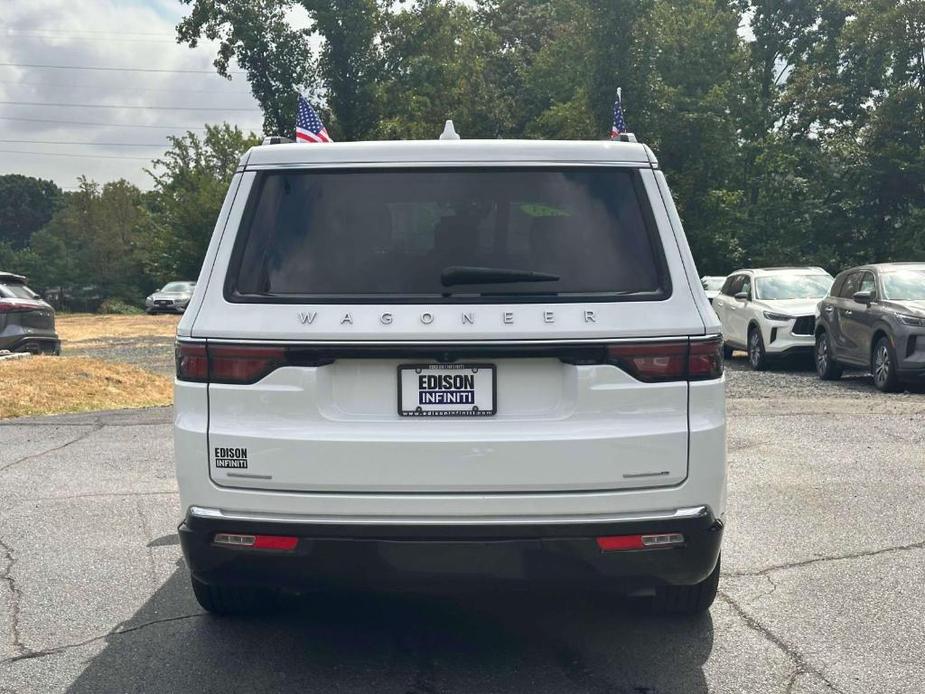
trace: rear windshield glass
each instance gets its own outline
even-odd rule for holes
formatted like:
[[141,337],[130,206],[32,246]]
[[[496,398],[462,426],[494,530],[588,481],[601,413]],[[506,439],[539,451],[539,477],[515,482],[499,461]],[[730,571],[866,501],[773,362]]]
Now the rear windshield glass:
[[0,298],[8,298],[33,299],[37,298],[37,294],[24,285],[20,284],[6,284],[0,283]]
[[566,169],[435,169],[264,173],[256,182],[226,287],[230,300],[258,301],[339,300],[379,301],[504,300],[516,297],[569,300],[577,296],[637,300],[665,298],[670,291],[661,250],[644,206],[637,173],[626,169],[601,167]]
[[756,298],[764,300],[821,299],[827,295],[833,282],[832,278],[827,275],[807,275],[795,274],[793,275],[779,275],[758,278],[756,282],[757,294]]

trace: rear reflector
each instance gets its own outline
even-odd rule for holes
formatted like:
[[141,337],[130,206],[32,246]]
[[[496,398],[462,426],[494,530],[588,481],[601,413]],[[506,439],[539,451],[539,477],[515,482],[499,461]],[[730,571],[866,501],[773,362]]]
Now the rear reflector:
[[596,539],[599,549],[603,552],[648,549],[683,544],[685,538],[679,533],[664,533],[662,534],[632,535],[610,536],[600,537]]
[[290,536],[257,535],[218,533],[214,537],[213,542],[220,545],[256,549],[287,551],[291,551],[295,549],[298,543],[298,538]]

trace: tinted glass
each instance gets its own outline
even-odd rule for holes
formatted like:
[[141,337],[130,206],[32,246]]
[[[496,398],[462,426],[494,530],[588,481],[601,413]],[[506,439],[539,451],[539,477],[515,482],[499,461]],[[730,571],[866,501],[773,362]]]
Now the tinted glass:
[[865,292],[869,292],[873,293],[876,289],[876,284],[873,276],[871,272],[867,272],[863,275],[859,291]]
[[833,280],[829,275],[780,274],[771,276],[756,278],[757,298],[761,300],[816,299],[820,299],[827,295]]
[[752,294],[752,289],[751,278],[748,276],[744,276],[741,288],[737,291],[744,292],[751,298]]
[[905,270],[880,273],[886,299],[896,301],[925,301],[925,268],[921,269]]
[[841,289],[839,296],[843,298],[851,298],[859,289],[860,286],[861,272],[853,272],[848,275]]
[[0,298],[36,299],[39,296],[23,284],[0,284]]
[[718,291],[724,286],[725,282],[725,278],[717,277],[706,277],[702,282],[704,289],[708,291]]
[[745,275],[734,275],[725,281],[726,283],[723,288],[723,294],[727,294],[730,296],[734,296],[742,290],[742,284],[745,280]]
[[[238,237],[228,288],[233,297],[262,301],[301,297],[375,301],[404,298],[437,301],[454,297],[498,298],[534,295],[538,297],[588,295],[606,298],[658,299],[670,293],[660,249],[642,204],[635,171],[599,167],[567,169],[453,169],[267,173],[257,181],[244,231]],[[455,266],[539,272],[559,276],[555,281],[486,282],[445,286],[440,282],[442,270]]]

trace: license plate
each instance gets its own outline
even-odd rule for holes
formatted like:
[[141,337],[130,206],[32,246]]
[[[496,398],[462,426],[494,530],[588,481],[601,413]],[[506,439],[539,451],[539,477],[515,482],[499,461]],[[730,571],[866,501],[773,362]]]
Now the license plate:
[[490,416],[496,414],[496,385],[495,366],[486,364],[433,364],[429,365],[401,365],[398,370],[398,413],[402,416]]

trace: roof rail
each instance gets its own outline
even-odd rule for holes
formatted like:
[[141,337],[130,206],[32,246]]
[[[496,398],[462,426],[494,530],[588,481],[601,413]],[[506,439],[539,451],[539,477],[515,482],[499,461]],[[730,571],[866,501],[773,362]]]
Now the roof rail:
[[262,141],[262,145],[269,145],[280,144],[293,143],[293,140],[287,137],[283,136],[266,136]]
[[0,281],[14,282],[19,283],[25,284],[27,281],[27,277],[20,275],[8,272],[0,271]]

